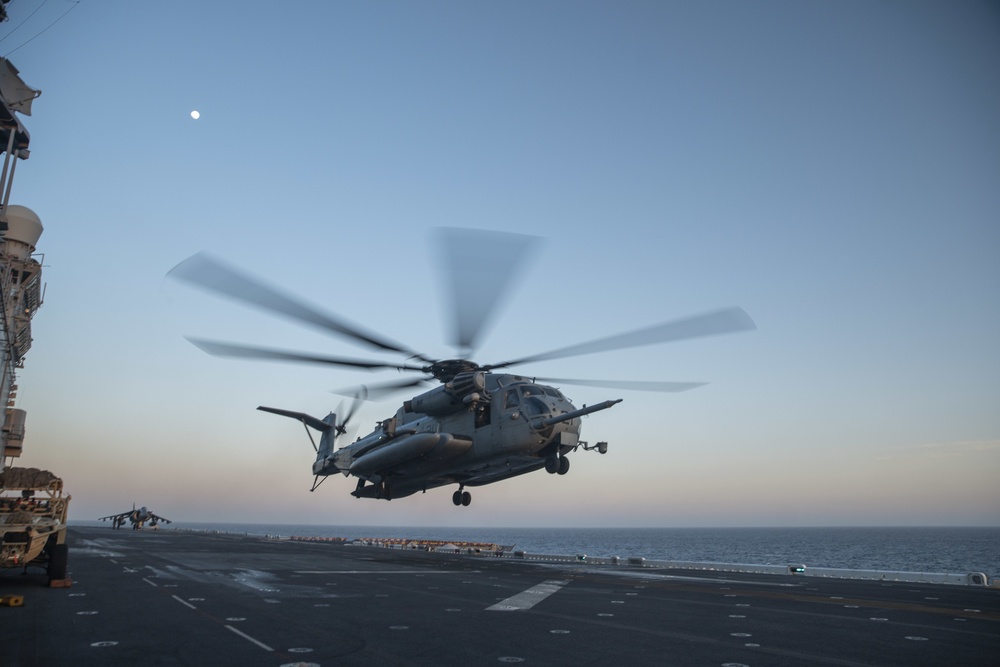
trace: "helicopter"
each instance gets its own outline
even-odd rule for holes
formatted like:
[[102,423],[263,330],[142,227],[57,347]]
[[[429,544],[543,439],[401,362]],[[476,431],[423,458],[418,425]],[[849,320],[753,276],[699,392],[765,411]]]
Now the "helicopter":
[[[669,321],[630,332],[495,363],[480,364],[471,359],[482,330],[538,238],[506,232],[445,228],[439,230],[446,286],[452,291],[455,359],[434,359],[305,303],[204,253],[195,254],[171,269],[168,276],[198,288],[319,329],[383,353],[404,355],[405,361],[392,361],[339,357],[187,337],[196,346],[212,356],[317,364],[368,370],[389,369],[418,376],[408,379],[358,388],[345,415],[341,409],[320,418],[298,411],[265,406],[256,409],[302,422],[316,455],[312,467],[312,492],[331,474],[357,478],[354,497],[392,500],[444,486],[458,485],[451,498],[455,506],[470,506],[472,494],[465,488],[483,486],[543,469],[550,474],[566,475],[570,466],[569,454],[580,450],[607,453],[608,442],[590,443],[581,439],[581,417],[605,410],[623,401],[619,398],[576,408],[558,387],[565,385],[585,385],[615,389],[672,392],[684,391],[706,384],[697,382],[606,381],[528,376],[499,371],[523,364],[680,340],[757,329],[753,321],[742,308],[732,307]],[[374,430],[347,445],[336,447],[362,400],[426,386],[434,387],[403,402],[394,415],[377,422]]]

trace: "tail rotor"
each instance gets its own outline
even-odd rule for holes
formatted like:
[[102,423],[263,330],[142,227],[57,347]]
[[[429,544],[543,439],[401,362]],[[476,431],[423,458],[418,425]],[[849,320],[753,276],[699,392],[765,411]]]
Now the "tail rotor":
[[[362,385],[356,391],[347,413],[342,420],[335,421],[333,438],[335,439],[340,435],[346,436],[347,432],[347,426],[353,418],[361,404],[368,398],[368,391],[366,386]],[[342,401],[337,410],[337,415],[344,414],[343,403]],[[357,429],[352,429],[351,436],[344,437],[348,441],[353,438],[353,434]]]

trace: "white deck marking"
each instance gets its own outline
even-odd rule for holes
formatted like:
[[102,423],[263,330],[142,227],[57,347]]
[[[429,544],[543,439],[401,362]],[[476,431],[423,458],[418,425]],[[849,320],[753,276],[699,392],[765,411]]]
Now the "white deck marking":
[[182,604],[192,609],[197,609],[195,606],[177,596],[178,595],[172,595],[173,598]]
[[150,585],[154,587],[158,587],[158,585],[147,578],[142,578],[142,582],[143,581]]
[[526,610],[531,608],[569,583],[564,580],[547,580],[520,593],[488,607],[487,610],[500,611],[511,611]]
[[229,625],[225,625],[225,627],[234,633],[238,635],[269,652],[273,652],[274,649],[265,644],[242,632],[234,627]]

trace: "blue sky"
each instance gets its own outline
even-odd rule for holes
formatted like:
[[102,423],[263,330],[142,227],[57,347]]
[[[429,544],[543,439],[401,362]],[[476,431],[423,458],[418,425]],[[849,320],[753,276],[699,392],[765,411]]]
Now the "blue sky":
[[[95,518],[141,503],[174,520],[400,525],[525,526],[1000,525],[1000,69],[1000,9],[987,2],[423,2],[162,3],[121,1],[40,4],[17,0],[0,28],[0,49],[42,95],[24,121],[32,136],[32,156],[18,167],[11,201],[35,209],[44,223],[45,304],[33,321],[34,345],[19,376],[18,406],[28,411],[24,464],[61,473],[74,497],[73,518]],[[539,363],[521,372],[556,377],[710,382],[682,395],[566,388],[576,404],[624,397],[624,403],[584,420],[584,439],[610,442],[609,454],[577,453],[565,478],[538,473],[477,490],[472,507],[454,508],[447,488],[389,503],[352,499],[353,482],[335,477],[310,494],[312,450],[298,424],[253,410],[260,403],[323,415],[342,400],[328,390],[394,376],[212,358],[183,340],[190,335],[338,355],[372,356],[367,350],[191,289],[164,277],[175,264],[203,249],[315,304],[434,357],[451,357],[431,232],[441,226],[514,231],[544,239],[474,358],[482,363],[522,356],[723,307],[741,305],[758,324],[753,332]],[[371,425],[395,411],[398,399],[365,404],[358,424]]]

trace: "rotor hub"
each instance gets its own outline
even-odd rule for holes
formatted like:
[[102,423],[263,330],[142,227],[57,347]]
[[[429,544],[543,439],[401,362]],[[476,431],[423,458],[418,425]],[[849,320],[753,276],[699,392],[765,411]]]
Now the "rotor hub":
[[461,359],[439,360],[424,370],[431,374],[436,379],[443,383],[451,382],[456,376],[462,373],[470,373],[480,369],[478,364],[469,360]]

